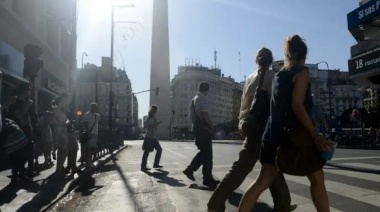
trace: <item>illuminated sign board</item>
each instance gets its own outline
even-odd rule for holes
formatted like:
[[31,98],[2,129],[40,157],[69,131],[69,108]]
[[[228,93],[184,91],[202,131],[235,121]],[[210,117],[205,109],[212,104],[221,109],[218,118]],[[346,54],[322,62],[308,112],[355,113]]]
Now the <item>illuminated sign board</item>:
[[380,48],[379,48],[365,54],[357,56],[348,60],[349,74],[352,75],[356,74],[361,73],[375,69],[380,68]]

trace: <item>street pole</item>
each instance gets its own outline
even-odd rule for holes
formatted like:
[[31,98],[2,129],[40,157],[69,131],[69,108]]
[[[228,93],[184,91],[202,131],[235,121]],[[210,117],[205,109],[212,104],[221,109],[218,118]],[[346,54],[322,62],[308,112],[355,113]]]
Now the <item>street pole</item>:
[[331,87],[330,72],[329,66],[327,62],[326,61],[322,61],[315,64],[317,65],[322,63],[326,64],[328,71],[327,69],[328,73],[328,77],[327,75],[328,81],[327,79],[328,90],[329,106],[329,118],[330,120],[332,116],[331,105]]
[[112,12],[111,29],[111,55],[110,80],[110,84],[109,101],[109,130],[112,131],[112,111],[113,103],[112,99],[113,75],[113,65],[114,47],[114,10],[115,6],[112,6]]
[[110,83],[109,102],[109,126],[111,132],[112,130],[112,119],[113,101],[113,67],[114,49],[114,27],[115,23],[114,18],[114,13],[115,7],[121,8],[134,7],[134,5],[116,5],[112,6],[112,12],[111,10],[112,15],[111,24],[111,64]]

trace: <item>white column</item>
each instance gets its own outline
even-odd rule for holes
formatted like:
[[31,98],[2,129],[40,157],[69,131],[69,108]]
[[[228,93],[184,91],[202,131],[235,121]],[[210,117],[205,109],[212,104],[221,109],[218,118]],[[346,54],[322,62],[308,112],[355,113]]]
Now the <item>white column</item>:
[[169,139],[170,112],[171,105],[170,104],[170,79],[169,46],[168,14],[168,0],[155,0],[153,7],[153,24],[152,35],[151,70],[151,75],[150,88],[153,89],[159,86],[159,96],[154,91],[150,93],[150,104],[155,104],[158,106],[159,110],[157,118],[163,122],[158,126],[157,135],[158,139]]

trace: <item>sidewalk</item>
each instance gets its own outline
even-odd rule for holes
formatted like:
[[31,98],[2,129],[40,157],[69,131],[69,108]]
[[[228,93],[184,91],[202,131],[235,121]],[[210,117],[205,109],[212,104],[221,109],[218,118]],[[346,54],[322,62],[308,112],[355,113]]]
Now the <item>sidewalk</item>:
[[[33,182],[26,182],[18,184],[10,184],[11,169],[5,170],[0,172],[0,212],[26,211],[30,212],[35,211],[42,211],[49,207],[51,204],[72,190],[80,180],[82,176],[86,175],[86,172],[92,172],[89,170],[78,176],[76,173],[74,176],[64,179],[57,178],[54,174],[55,170],[55,166],[41,171],[39,175],[34,177]],[[111,155],[107,154],[98,159],[96,162],[100,166],[109,161]],[[118,150],[114,151],[114,155],[126,147],[125,145]],[[44,161],[41,156],[38,161],[42,162]]]
[[[185,186],[186,185],[169,177],[158,173],[153,170],[145,173],[140,170],[141,157],[142,153],[141,142],[128,148],[118,154],[118,161],[110,161],[96,171],[97,173],[94,188],[89,190],[83,189],[84,190],[77,189],[68,196],[62,200],[48,211],[53,212],[69,211],[92,212],[100,212],[107,211],[118,212],[147,211],[156,211],[175,212],[176,209],[168,195],[164,184],[156,182],[155,178],[163,178],[171,183],[175,185]],[[152,163],[152,155],[147,162]]]

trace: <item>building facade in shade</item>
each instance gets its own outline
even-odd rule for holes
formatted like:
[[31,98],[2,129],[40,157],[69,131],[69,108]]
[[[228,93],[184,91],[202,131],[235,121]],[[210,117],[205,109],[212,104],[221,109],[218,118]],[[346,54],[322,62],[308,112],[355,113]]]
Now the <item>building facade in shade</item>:
[[348,30],[358,43],[354,45],[350,48],[351,57],[348,61],[349,71],[351,79],[365,90],[364,104],[366,109],[370,114],[371,120],[371,125],[378,128],[380,121],[380,58],[380,42],[379,38],[380,34],[380,10],[379,1],[373,0],[360,0],[359,7],[347,14],[347,22]]
[[[78,111],[82,111],[82,114],[90,109],[91,102],[97,102],[102,116],[100,128],[104,129],[108,129],[109,102],[110,83],[110,77],[109,72],[105,71],[102,67],[98,67],[92,64],[86,64],[83,70],[78,70],[78,82],[75,100],[77,104],[75,107]],[[114,67],[113,89],[114,95],[113,101],[114,101],[113,115],[112,113],[113,126],[117,127],[119,131],[123,131],[127,138],[131,139],[135,138],[136,130],[138,126],[138,105],[136,97],[132,92],[130,79],[128,77],[125,71],[118,69],[117,71]]]
[[[35,82],[36,90],[35,97],[37,113],[45,110],[49,102],[63,92],[70,92],[72,74],[76,66],[76,29],[77,5],[76,0],[36,1],[10,0],[0,0],[0,7],[0,44],[0,69],[4,74],[3,93],[8,95],[16,85],[21,81],[28,82],[23,73],[23,65],[24,61],[23,50],[25,45],[30,44],[38,45],[43,49],[43,53],[40,59],[44,61],[44,66],[39,72]],[[8,97],[5,94],[4,99]]]
[[189,117],[190,104],[191,100],[197,93],[200,82],[205,81],[209,83],[210,87],[208,96],[209,102],[209,113],[214,125],[228,124],[236,120],[239,114],[242,90],[242,83],[236,83],[232,77],[224,77],[220,69],[212,69],[196,64],[198,65],[183,66],[179,66],[177,75],[172,79],[171,88],[172,111],[171,122],[171,128],[174,135],[176,136],[189,133],[191,130],[192,123]]

